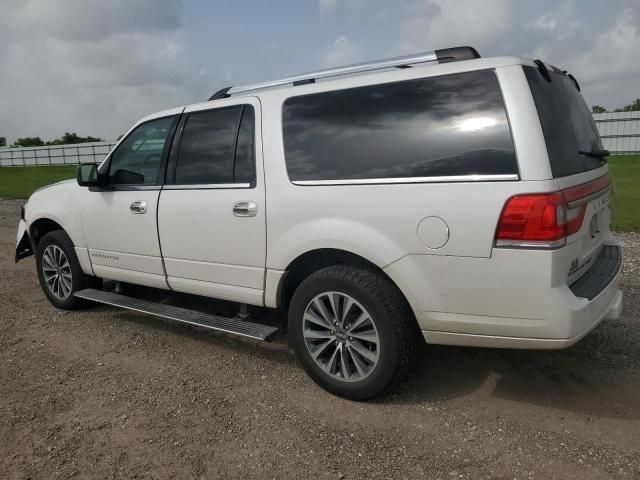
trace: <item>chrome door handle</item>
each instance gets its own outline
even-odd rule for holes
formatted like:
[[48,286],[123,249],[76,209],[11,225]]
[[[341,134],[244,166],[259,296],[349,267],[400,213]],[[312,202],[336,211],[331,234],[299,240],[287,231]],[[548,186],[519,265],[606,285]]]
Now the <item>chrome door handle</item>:
[[252,201],[241,201],[234,204],[233,208],[233,212],[235,216],[242,217],[252,217],[256,216],[258,211],[258,207],[256,203]]
[[136,201],[130,204],[130,211],[135,214],[142,214],[146,213],[147,209],[147,205],[146,201]]

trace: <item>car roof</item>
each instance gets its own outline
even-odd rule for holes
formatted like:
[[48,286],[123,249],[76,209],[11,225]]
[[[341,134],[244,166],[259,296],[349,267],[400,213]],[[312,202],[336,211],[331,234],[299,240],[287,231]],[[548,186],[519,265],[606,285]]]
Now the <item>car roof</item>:
[[[266,98],[273,97],[285,98],[322,91],[335,90],[362,85],[368,85],[398,81],[409,79],[437,76],[463,72],[519,65],[536,66],[532,59],[514,56],[497,56],[499,57],[473,58],[454,61],[421,63],[412,64],[410,68],[385,67],[364,72],[340,74],[312,81],[281,83],[285,80],[290,80],[297,77],[289,77],[271,82],[262,82],[258,84],[251,84],[247,86],[266,85],[260,88],[253,88],[243,91],[242,86],[225,88],[215,94],[221,94],[219,98],[178,107],[154,113],[143,118],[136,125],[155,118],[160,118],[181,113],[186,108],[201,106],[207,104],[214,108],[217,102],[226,98],[239,99],[250,97]],[[239,93],[226,94],[231,88],[240,89]],[[312,72],[306,75],[313,75]]]

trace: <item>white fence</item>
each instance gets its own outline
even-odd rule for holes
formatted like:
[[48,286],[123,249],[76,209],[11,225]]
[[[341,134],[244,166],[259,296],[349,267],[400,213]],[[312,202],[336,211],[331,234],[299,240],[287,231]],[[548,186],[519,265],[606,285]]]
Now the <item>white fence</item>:
[[19,166],[57,165],[87,163],[93,162],[100,163],[111,150],[116,143],[115,141],[108,141],[106,142],[96,142],[55,146],[34,147],[26,148],[0,148],[0,167]]
[[632,112],[617,112],[597,114],[593,114],[593,116],[603,141],[604,148],[613,153],[622,154],[640,153],[640,111],[634,111]]

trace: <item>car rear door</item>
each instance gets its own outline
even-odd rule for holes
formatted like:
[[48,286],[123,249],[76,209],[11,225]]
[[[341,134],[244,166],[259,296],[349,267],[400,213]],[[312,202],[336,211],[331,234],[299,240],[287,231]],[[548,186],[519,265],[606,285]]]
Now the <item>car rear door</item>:
[[185,109],[172,150],[167,173],[167,182],[160,195],[158,215],[159,236],[168,283],[173,290],[260,305],[263,303],[266,240],[265,199],[260,130],[260,104],[257,98],[245,97],[195,105]]

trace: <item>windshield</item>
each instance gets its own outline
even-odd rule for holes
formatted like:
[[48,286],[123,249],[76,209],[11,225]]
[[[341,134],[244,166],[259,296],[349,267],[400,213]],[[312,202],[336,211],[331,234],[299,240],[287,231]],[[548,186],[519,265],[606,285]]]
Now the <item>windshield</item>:
[[598,168],[605,163],[603,159],[580,152],[592,152],[603,149],[602,143],[596,126],[589,109],[583,98],[569,77],[563,74],[548,70],[552,81],[547,81],[536,67],[525,66],[524,71],[530,86],[540,119],[546,143],[551,168],[554,178],[562,177]]

